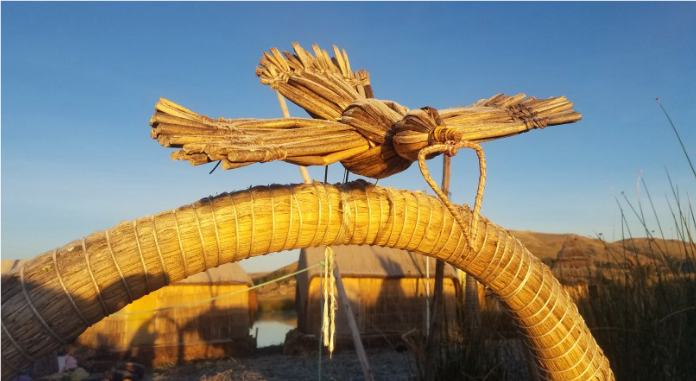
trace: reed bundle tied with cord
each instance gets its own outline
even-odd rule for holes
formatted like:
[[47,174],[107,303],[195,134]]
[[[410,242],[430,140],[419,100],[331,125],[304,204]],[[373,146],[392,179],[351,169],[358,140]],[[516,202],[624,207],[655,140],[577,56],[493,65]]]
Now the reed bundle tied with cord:
[[295,43],[294,53],[272,50],[264,54],[256,72],[262,83],[270,86],[291,101],[308,112],[313,118],[246,119],[211,118],[196,113],[169,100],[161,99],[156,106],[156,112],[151,119],[152,137],[165,147],[179,148],[171,157],[197,165],[218,161],[227,169],[237,168],[258,162],[281,160],[300,165],[325,165],[340,161],[348,170],[363,176],[382,178],[406,169],[417,157],[418,151],[429,145],[455,141],[481,142],[522,133],[533,129],[579,121],[581,117],[565,97],[538,99],[521,94],[513,96],[499,95],[480,100],[469,106],[438,110],[431,107],[410,110],[394,101],[375,99],[367,71],[361,70],[353,73],[347,54],[335,47],[333,59],[326,51],[314,46],[314,56]]

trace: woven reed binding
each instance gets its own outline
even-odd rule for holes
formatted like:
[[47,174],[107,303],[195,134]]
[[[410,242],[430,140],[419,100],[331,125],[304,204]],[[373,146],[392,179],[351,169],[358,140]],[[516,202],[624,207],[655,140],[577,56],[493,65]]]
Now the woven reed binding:
[[82,313],[83,312],[79,309],[70,292],[68,291],[58,267],[58,263],[56,258],[57,248],[52,253],[52,260],[57,278],[65,295],[66,295],[70,303],[73,307],[78,316],[83,322],[86,328],[90,325],[87,320]]
[[196,226],[200,242],[201,243],[203,263],[205,268],[209,268],[207,261],[207,257],[206,246],[204,238],[202,232],[197,210],[194,202],[188,206],[192,209],[194,215]]
[[134,220],[132,224],[134,234],[134,238],[138,251],[138,255],[140,260],[143,267],[143,272],[146,289],[146,293],[150,293],[149,278],[148,269],[144,257],[140,241],[139,234],[137,227],[137,220]]
[[67,342],[62,338],[50,327],[46,321],[38,311],[34,305],[27,291],[26,286],[24,279],[24,264],[22,264],[20,268],[20,283],[21,289],[28,306],[29,306],[35,316],[50,335],[59,343],[64,345]]
[[[475,253],[461,245],[468,240],[444,207],[432,197],[414,193],[354,183],[337,187],[319,184],[291,187],[253,188],[254,203],[250,203],[251,191],[220,195],[216,200],[228,205],[233,200],[238,207],[237,215],[245,217],[232,222],[233,208],[223,207],[217,216],[240,227],[240,254],[246,254],[248,248],[243,245],[251,239],[251,223],[258,224],[257,233],[264,229],[263,241],[272,240],[272,251],[280,250],[282,244],[306,247],[311,244],[370,244],[407,249],[444,259],[452,255],[451,251],[467,251],[466,258],[451,257],[450,263],[480,277],[485,270],[491,289],[503,299],[526,335],[546,375],[553,380],[583,380],[594,374],[610,380],[612,376],[606,358],[591,336],[568,295],[564,292],[547,267],[537,260],[503,229],[483,219]],[[3,338],[14,343],[3,348],[3,363],[20,370],[33,354],[40,356],[58,345],[38,319],[34,318],[21,289],[21,278],[17,276],[4,284],[3,311],[15,311],[22,320],[3,317]],[[68,318],[62,325],[52,325],[54,331],[66,340],[79,333],[83,321],[69,318],[75,306],[60,296],[54,300]],[[94,242],[87,258],[97,264],[111,256],[106,245],[99,244],[105,233],[99,232],[83,240]],[[56,280],[51,271],[46,279],[45,268],[35,261],[26,266],[27,280],[40,281],[52,288]],[[166,233],[159,243],[168,247],[180,239],[188,246],[199,239],[193,233],[178,237]],[[68,290],[84,283],[84,276],[71,270],[63,276]],[[82,294],[74,294],[87,301],[98,298],[99,289],[81,286]],[[129,256],[138,255],[136,245],[113,252],[120,262]],[[167,281],[172,282],[182,278],[182,264],[175,260]],[[119,238],[132,239],[131,233],[117,226],[110,231],[114,243]],[[203,232],[212,234],[212,215],[200,214]],[[193,218],[182,219],[180,228],[183,233],[195,231],[196,222]],[[298,229],[294,218],[316,218],[320,206],[322,218]],[[220,238],[226,243],[233,238],[236,229],[221,226]],[[437,231],[422,239],[412,238],[437,224],[441,225]],[[259,255],[268,248],[263,242],[255,242],[252,255]],[[119,274],[100,274],[109,284],[119,283]],[[155,242],[142,240],[144,254],[154,250]],[[101,316],[101,312],[89,309],[88,321],[97,321]],[[67,258],[56,257],[59,272],[64,268]],[[456,208],[468,221],[471,213],[463,208]],[[292,207],[278,201],[281,194],[289,200]],[[232,253],[225,260],[232,261],[244,256]],[[459,239],[452,239],[447,228],[452,228]],[[127,299],[125,292],[118,287],[121,301]],[[252,209],[256,209],[254,221],[246,217],[252,214]],[[461,265],[475,257],[477,263]],[[269,210],[279,214],[273,221]],[[190,209],[186,207],[179,212],[187,214]],[[510,263],[509,258],[519,261],[517,265]],[[524,296],[513,296],[524,289]],[[142,289],[132,290],[142,296]],[[50,251],[45,259],[52,260]],[[46,310],[41,310],[47,322]],[[295,205],[302,205],[301,212]],[[55,291],[61,292],[55,283]],[[268,204],[272,198],[274,206]]]
[[81,244],[86,266],[87,271],[91,279],[95,289],[97,298],[103,310],[105,316],[109,314],[108,309],[102,297],[100,288],[92,271],[87,250],[86,249],[85,239],[84,238],[81,240]]
[[164,259],[159,242],[158,233],[156,224],[156,220],[154,216],[150,216],[150,218],[152,225],[152,232],[157,252],[159,257],[163,272],[165,273],[169,273],[169,272],[165,263]]
[[[10,341],[20,354],[22,356],[27,360],[30,362],[33,362],[37,360],[34,357],[30,355],[21,347],[10,333],[8,329],[5,326],[4,322],[0,321],[0,324],[3,330],[9,339]],[[7,364],[3,364],[4,367]]]
[[217,262],[216,267],[220,265],[221,264],[220,255],[220,247],[221,247],[219,235],[219,228],[218,226],[216,214],[214,202],[214,198],[210,197],[205,198],[209,202],[211,210],[211,214],[213,221],[213,225],[215,229],[216,244],[217,252]]
[[133,302],[134,300],[131,292],[126,280],[120,267],[117,261],[112,248],[109,234],[108,230],[105,231],[105,235],[107,246],[109,250],[109,253],[114,264],[116,268],[123,286],[129,298],[129,302]]
[[183,245],[181,238],[179,224],[176,209],[174,209],[170,212],[173,214],[175,223],[175,228],[177,240],[180,251],[180,253],[184,267],[184,276],[187,277],[192,274],[189,273],[188,267],[188,263]]

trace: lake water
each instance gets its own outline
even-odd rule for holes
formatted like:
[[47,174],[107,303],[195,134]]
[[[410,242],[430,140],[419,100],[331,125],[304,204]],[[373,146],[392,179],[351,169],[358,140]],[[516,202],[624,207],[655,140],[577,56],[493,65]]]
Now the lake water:
[[284,343],[287,332],[297,327],[297,320],[295,314],[272,313],[274,314],[264,314],[255,321],[250,330],[252,336],[256,334],[256,330],[258,327],[257,347],[260,348],[276,345],[281,345]]

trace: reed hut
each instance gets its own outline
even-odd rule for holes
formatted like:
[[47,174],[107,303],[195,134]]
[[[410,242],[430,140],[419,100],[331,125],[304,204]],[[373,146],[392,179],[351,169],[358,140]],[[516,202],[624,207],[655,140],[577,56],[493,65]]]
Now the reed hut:
[[[434,282],[435,260],[421,255],[402,250],[371,246],[342,246],[332,246],[347,295],[354,313],[359,330],[364,339],[376,339],[403,334],[413,329],[424,330],[426,317],[426,300],[429,293],[432,297]],[[305,334],[319,334],[321,324],[323,295],[322,290],[322,266],[316,266],[305,272],[297,275],[296,302],[298,321],[298,329]],[[456,315],[456,301],[460,291],[459,283],[456,272],[447,264],[443,285],[447,321],[453,322]],[[304,249],[300,252],[299,269],[305,268],[323,260],[325,247]],[[337,313],[336,324],[336,336],[338,340],[350,338],[350,331],[343,313]],[[426,260],[430,260],[430,279],[426,275]],[[456,324],[448,324],[452,327]]]
[[157,366],[184,363],[194,360],[213,359],[250,353],[255,345],[249,334],[256,308],[256,295],[248,289],[252,284],[251,279],[237,263],[229,263],[192,276],[144,296],[128,305],[118,312],[105,318],[85,331],[77,340],[78,345],[97,351],[99,355],[130,358],[147,365]]
[[557,255],[557,258],[552,268],[554,275],[564,284],[573,285],[585,283],[586,284],[590,277],[592,268],[592,262],[590,255],[576,238],[569,238],[563,244]]
[[593,262],[591,256],[595,251],[591,248],[587,248],[575,237],[566,240],[559,251],[555,262],[552,268],[553,273],[573,299],[577,301],[586,297],[593,291],[596,286],[591,284],[591,275],[593,271]]

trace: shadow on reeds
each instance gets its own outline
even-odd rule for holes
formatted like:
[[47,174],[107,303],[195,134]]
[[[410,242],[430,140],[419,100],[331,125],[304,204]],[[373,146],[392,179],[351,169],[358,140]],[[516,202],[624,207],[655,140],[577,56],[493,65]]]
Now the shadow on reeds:
[[[180,365],[198,360],[210,360],[251,354],[255,347],[253,340],[248,334],[253,320],[248,306],[243,303],[247,298],[239,295],[225,296],[220,294],[219,288],[214,285],[182,285],[174,284],[175,290],[165,288],[158,290],[138,301],[138,308],[134,310],[127,308],[116,314],[105,318],[87,330],[76,340],[89,352],[93,352],[96,357],[125,359],[138,362],[148,366],[163,366]],[[192,304],[175,304],[174,308],[167,307],[180,292],[182,301]],[[197,290],[204,290],[196,301],[187,297]],[[151,310],[142,310],[143,305],[155,307]],[[213,299],[208,303],[200,304],[207,299]],[[157,303],[161,300],[166,302],[161,306]],[[185,289],[192,288],[191,292]]]
[[[130,319],[128,314],[120,315],[126,308],[97,322],[90,327],[82,326],[83,332],[66,346],[53,348],[45,347],[43,353],[34,354],[38,361],[28,365],[11,364],[3,357],[2,368],[12,369],[15,374],[26,374],[36,378],[58,371],[55,366],[57,353],[69,350],[74,354],[81,366],[89,371],[103,371],[104,364],[114,364],[121,360],[134,361],[150,367],[183,364],[199,360],[206,360],[248,355],[254,350],[255,344],[249,333],[252,317],[248,308],[227,307],[222,299],[213,301],[186,314],[177,313],[176,309],[149,314],[143,318],[143,313],[138,312],[139,319]],[[76,316],[45,316],[48,303],[67,302],[68,298],[63,290],[25,280],[25,286],[31,296],[34,305],[50,324],[55,325],[59,321],[75,324],[82,321]],[[13,298],[9,296],[15,293],[19,275],[15,273],[5,273],[2,279],[3,302]],[[101,288],[102,297],[123,292],[123,283],[120,279]],[[100,305],[96,300],[84,300],[71,293],[72,299],[76,306]],[[11,311],[3,306],[3,323],[11,330],[19,324],[5,319]],[[140,276],[124,277],[125,282],[133,287],[143,281]],[[9,340],[2,340],[3,352],[13,345]],[[214,291],[205,297],[218,296]],[[26,351],[26,343],[18,342]]]

